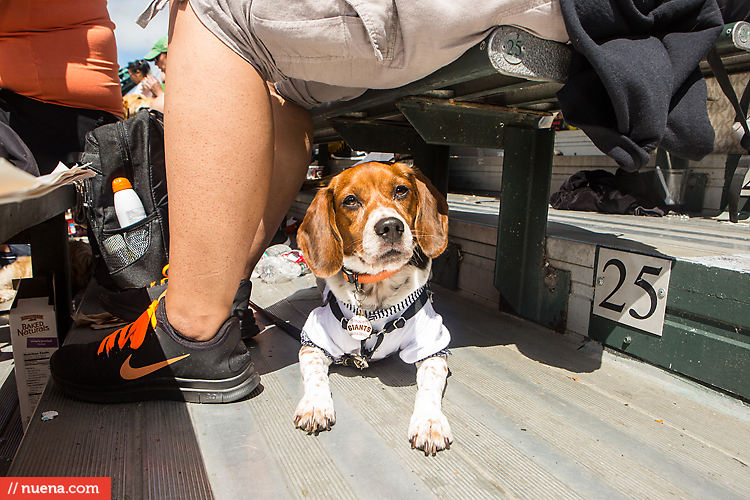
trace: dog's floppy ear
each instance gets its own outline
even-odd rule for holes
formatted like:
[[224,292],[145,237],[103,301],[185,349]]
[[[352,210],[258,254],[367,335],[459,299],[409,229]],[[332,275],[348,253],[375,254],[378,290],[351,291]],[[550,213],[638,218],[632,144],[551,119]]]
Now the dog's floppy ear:
[[336,225],[333,203],[333,187],[329,186],[319,190],[307,211],[297,235],[299,245],[304,255],[307,264],[315,275],[322,278],[326,278],[338,272],[343,267],[343,241]]
[[426,257],[434,258],[441,254],[448,245],[448,205],[444,197],[420,171],[413,169],[414,178],[416,183],[419,204],[415,224],[418,242]]

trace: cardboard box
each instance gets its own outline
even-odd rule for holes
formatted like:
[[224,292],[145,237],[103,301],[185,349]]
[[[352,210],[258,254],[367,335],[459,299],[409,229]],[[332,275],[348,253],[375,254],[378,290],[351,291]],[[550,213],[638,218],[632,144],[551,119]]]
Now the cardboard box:
[[16,297],[10,312],[10,329],[21,417],[25,431],[29,423],[32,415],[50,377],[49,359],[58,346],[55,310],[52,297],[54,297],[53,291],[44,278],[21,279]]

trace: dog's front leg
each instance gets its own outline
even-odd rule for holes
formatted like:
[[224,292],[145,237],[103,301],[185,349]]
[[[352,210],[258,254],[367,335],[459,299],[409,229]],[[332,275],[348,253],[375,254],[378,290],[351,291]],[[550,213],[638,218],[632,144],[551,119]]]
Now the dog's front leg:
[[417,391],[414,410],[410,423],[408,435],[413,448],[424,450],[425,455],[450,448],[450,444],[453,440],[449,424],[441,409],[441,403],[448,372],[447,361],[445,357],[435,356],[417,363]]
[[331,361],[320,348],[309,346],[302,346],[299,352],[300,369],[303,377],[304,385],[304,395],[298,405],[294,415],[295,426],[310,433],[327,430],[335,423],[335,413],[329,384],[328,371]]

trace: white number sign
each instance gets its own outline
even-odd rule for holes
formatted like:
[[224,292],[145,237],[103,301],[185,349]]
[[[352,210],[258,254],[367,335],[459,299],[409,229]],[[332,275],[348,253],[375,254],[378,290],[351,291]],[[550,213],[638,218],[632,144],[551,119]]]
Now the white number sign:
[[595,283],[593,314],[660,336],[663,328],[671,268],[671,260],[651,256],[600,247]]

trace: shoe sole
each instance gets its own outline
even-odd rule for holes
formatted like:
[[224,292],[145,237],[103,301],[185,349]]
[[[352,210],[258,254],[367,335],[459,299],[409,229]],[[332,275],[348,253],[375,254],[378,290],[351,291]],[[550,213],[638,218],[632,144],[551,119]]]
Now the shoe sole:
[[260,377],[251,363],[248,368],[239,375],[230,379],[216,380],[207,380],[174,378],[151,379],[140,382],[133,382],[114,387],[95,388],[78,386],[59,379],[52,373],[52,379],[61,390],[70,396],[80,400],[96,403],[122,403],[152,400],[169,400],[209,404],[230,403],[241,399],[252,393],[258,386],[260,382]]

